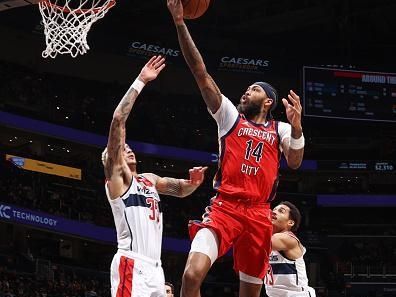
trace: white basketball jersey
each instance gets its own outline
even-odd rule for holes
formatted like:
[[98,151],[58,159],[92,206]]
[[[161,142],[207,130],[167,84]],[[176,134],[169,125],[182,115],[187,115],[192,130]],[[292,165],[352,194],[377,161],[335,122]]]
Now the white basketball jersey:
[[132,178],[131,184],[125,193],[116,199],[110,199],[107,184],[105,186],[107,196],[111,206],[116,227],[117,235],[118,248],[127,251],[131,251],[158,261],[160,260],[163,228],[162,213],[160,205],[160,199],[157,191],[154,185],[143,175]]
[[[311,296],[315,296],[312,288],[308,287],[308,281],[305,264],[303,257],[306,251],[305,247],[303,247],[297,237],[291,232],[286,233],[298,241],[303,253],[302,256],[295,260],[291,260],[285,257],[282,252],[272,251],[269,258],[270,266],[270,271],[266,278],[266,291],[269,296]],[[301,292],[300,294],[296,294],[296,292]]]

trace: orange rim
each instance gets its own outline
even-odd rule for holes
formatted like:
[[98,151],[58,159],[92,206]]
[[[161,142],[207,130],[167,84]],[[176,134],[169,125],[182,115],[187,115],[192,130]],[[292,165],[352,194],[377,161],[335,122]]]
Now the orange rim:
[[56,5],[47,0],[41,0],[40,2],[45,4],[58,10],[68,13],[73,12],[79,14],[90,12],[96,13],[104,9],[109,9],[115,5],[116,3],[116,1],[114,0],[110,0],[108,4],[106,6],[102,6],[91,9],[78,9],[74,10],[61,6]]

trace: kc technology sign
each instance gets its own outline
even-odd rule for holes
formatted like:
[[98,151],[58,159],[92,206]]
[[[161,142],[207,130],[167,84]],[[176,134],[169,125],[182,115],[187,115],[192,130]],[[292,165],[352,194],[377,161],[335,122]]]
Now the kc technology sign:
[[95,240],[110,242],[115,242],[116,240],[115,229],[97,226],[93,224],[76,221],[54,216],[44,213],[14,206],[10,204],[1,203],[0,206],[0,220],[27,225],[39,228],[51,230],[57,232],[78,236]]

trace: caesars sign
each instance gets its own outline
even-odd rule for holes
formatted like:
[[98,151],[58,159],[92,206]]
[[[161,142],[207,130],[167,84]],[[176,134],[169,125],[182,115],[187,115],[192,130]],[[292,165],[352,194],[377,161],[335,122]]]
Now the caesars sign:
[[224,56],[220,58],[220,62],[217,70],[233,71],[240,72],[252,72],[257,73],[264,72],[269,69],[270,61],[265,59],[238,57]]
[[164,47],[160,45],[152,44],[147,43],[139,41],[134,41],[129,44],[128,54],[132,56],[147,57],[155,55],[160,55],[170,57],[178,57],[180,54],[180,50],[171,48]]

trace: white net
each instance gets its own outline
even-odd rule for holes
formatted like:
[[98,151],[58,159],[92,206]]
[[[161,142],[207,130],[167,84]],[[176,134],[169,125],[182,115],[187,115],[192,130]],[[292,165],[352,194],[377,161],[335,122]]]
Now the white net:
[[39,2],[39,6],[43,21],[46,44],[46,49],[41,53],[44,58],[50,57],[55,58],[57,54],[69,54],[74,58],[78,55],[84,55],[89,49],[87,41],[87,35],[93,23],[102,18],[111,7],[115,5],[115,0],[55,0],[51,2],[48,0],[43,0]]

